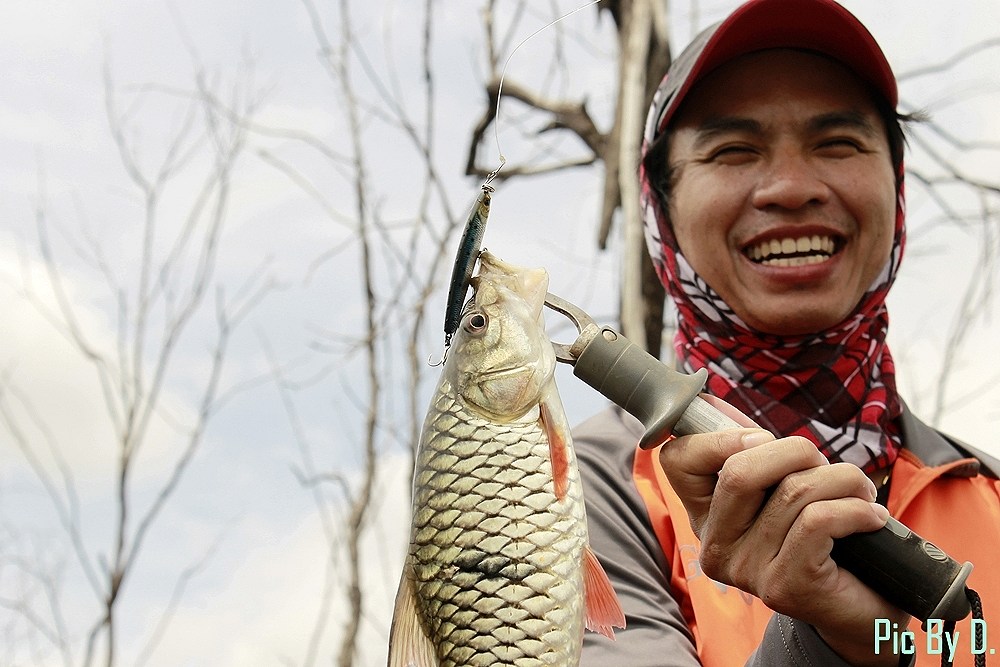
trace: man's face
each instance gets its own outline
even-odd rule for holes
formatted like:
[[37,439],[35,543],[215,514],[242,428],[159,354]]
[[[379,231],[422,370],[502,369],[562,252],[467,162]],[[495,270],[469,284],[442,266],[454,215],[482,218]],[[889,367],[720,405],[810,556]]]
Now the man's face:
[[811,333],[836,325],[849,315],[884,266],[891,250],[895,224],[896,186],[885,127],[867,91],[852,73],[829,59],[797,51],[778,49],[749,54],[726,64],[701,81],[688,96],[672,124],[668,160],[675,175],[670,198],[670,216],[678,245],[693,268],[749,326],[764,332],[789,335]]

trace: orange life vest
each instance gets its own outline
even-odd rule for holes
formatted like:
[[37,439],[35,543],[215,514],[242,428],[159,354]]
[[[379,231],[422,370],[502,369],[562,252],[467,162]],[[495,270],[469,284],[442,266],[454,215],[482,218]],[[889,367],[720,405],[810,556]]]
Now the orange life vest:
[[[970,458],[935,467],[927,467],[909,451],[903,449],[893,468],[888,504],[891,514],[924,538],[929,539],[959,562],[971,561],[975,567],[966,584],[982,596],[986,635],[985,647],[974,643],[970,617],[958,623],[954,666],[973,667],[974,651],[985,650],[989,663],[1000,658],[1000,481],[981,476],[948,475],[977,462]],[[699,568],[700,542],[691,529],[684,506],[670,486],[658,462],[658,449],[636,452],[633,475],[661,547],[671,565],[671,585],[695,641],[697,651],[704,667],[742,667],[760,642],[772,612],[755,596],[709,579]],[[916,619],[910,625],[918,666],[941,664],[940,650],[948,650],[940,635],[924,632]],[[990,660],[990,643],[999,653]],[[892,651],[892,643],[883,643],[882,650]]]

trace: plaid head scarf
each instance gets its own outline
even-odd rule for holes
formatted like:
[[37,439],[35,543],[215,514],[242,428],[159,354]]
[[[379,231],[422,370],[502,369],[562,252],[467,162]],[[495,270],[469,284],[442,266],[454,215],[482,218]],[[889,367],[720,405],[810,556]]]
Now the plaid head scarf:
[[[681,252],[657,193],[652,190],[645,168],[640,168],[642,206],[647,244],[659,276],[676,305],[678,324],[674,345],[679,363],[688,373],[704,368],[710,371],[706,391],[729,402],[778,437],[798,435],[813,441],[829,460],[850,462],[871,473],[893,464],[901,444],[895,419],[901,414],[901,402],[896,391],[893,361],[886,343],[888,316],[885,299],[898,271],[905,242],[903,185],[900,174],[893,246],[888,261],[849,317],[833,328],[807,335],[791,336],[772,335],[749,328],[692,268]],[[657,116],[663,105],[653,100],[642,152],[647,153],[660,120]],[[665,80],[657,94],[668,88]]]

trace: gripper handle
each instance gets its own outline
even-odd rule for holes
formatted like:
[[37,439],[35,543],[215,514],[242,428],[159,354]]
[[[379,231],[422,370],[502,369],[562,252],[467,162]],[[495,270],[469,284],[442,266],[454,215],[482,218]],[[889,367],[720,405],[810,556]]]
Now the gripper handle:
[[[645,449],[663,444],[671,434],[688,435],[743,427],[697,396],[705,385],[707,373],[703,370],[690,376],[673,370],[614,330],[604,327],[585,347],[574,364],[575,375],[641,421],[647,430],[638,444]],[[854,534],[836,541],[831,555],[840,566],[849,571],[891,603],[918,619],[961,620],[972,611],[965,594],[965,582],[972,570],[972,563],[960,564],[937,547],[891,517],[889,522],[878,531]]]

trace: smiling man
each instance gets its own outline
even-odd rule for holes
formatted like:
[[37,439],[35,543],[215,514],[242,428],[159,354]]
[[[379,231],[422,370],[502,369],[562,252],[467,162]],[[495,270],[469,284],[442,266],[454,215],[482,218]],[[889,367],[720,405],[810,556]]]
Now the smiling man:
[[[924,425],[910,413],[896,391],[892,358],[886,343],[888,320],[885,299],[897,273],[905,239],[902,177],[904,144],[894,76],[877,43],[855,17],[831,0],[752,0],[703,33],[678,57],[658,90],[648,117],[641,174],[649,251],[678,312],[677,358],[684,371],[709,370],[707,391],[743,412],[733,415],[751,428],[675,439],[652,453],[635,449],[643,428],[620,410],[610,410],[583,424],[574,434],[588,501],[591,540],[614,583],[627,616],[627,627],[614,644],[588,635],[583,665],[907,665],[918,655],[940,660],[932,642],[915,641],[913,655],[878,642],[878,627],[920,633],[920,619],[911,619],[830,559],[834,539],[883,527],[890,513],[958,559],[976,564],[968,585],[983,594],[986,628],[1000,607],[1000,574],[994,564],[1000,537],[1000,488],[997,461]],[[967,642],[954,663],[972,665],[975,647]],[[970,637],[968,619],[958,625],[959,636]]]
[[854,308],[884,265],[892,244],[896,205],[895,181],[885,126],[861,81],[842,66],[821,55],[776,48],[751,54],[719,67],[698,83],[674,118],[667,159],[671,182],[670,216],[680,249],[692,266],[750,328],[783,335],[815,332],[839,324]]

